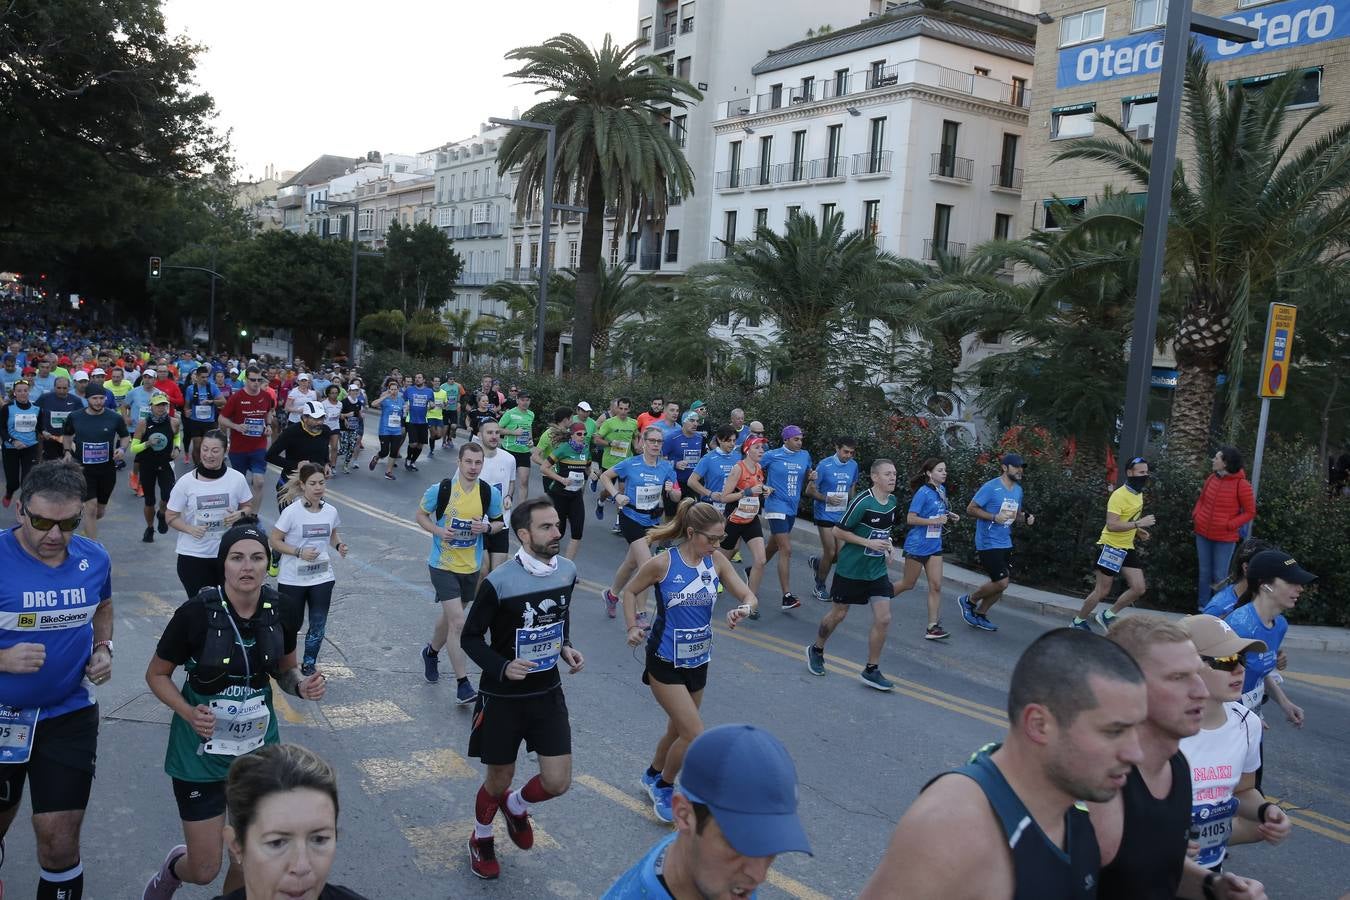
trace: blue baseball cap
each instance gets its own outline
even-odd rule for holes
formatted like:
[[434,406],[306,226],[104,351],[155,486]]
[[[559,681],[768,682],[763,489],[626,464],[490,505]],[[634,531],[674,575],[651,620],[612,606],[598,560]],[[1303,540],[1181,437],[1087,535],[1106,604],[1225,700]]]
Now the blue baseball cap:
[[787,852],[812,853],[798,814],[798,786],[795,766],[785,747],[771,733],[747,724],[726,724],[707,730],[689,745],[679,779],[679,789],[690,801],[708,806],[729,845],[746,857],[765,857]]
[[1001,464],[1014,467],[1025,467],[1025,462],[1022,456],[1014,452],[1010,452],[1003,455],[1001,459]]

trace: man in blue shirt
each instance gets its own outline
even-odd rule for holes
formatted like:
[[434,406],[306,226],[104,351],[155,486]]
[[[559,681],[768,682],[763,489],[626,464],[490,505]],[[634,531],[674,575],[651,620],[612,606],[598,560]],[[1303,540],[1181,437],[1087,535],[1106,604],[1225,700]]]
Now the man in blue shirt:
[[47,357],[43,357],[38,361],[36,374],[31,378],[30,400],[35,403],[45,394],[52,392],[55,388],[56,376],[53,371],[52,361]]
[[808,562],[813,572],[815,598],[822,602],[831,602],[826,582],[838,555],[839,541],[834,534],[834,526],[840,523],[847,508],[859,476],[858,462],[854,458],[856,451],[856,438],[841,436],[835,440],[835,453],[818,464],[815,471],[816,478],[807,484],[805,494],[814,501],[813,513],[822,549],[821,556],[811,556]]
[[428,440],[429,431],[427,415],[436,394],[426,383],[424,373],[415,373],[413,385],[404,389],[403,398],[406,404],[407,417],[408,450],[405,462],[405,469],[417,472],[416,462]]
[[1023,477],[1025,462],[1018,453],[1006,453],[1001,460],[1001,476],[983,484],[968,504],[967,513],[976,519],[975,544],[980,561],[990,580],[971,593],[959,597],[958,602],[963,620],[971,627],[987,631],[996,631],[998,627],[987,618],[987,614],[998,601],[1010,583],[1011,529],[1015,521],[1034,526],[1034,515],[1027,514],[1022,505],[1023,490],[1020,483]]
[[[662,456],[671,462],[675,469],[682,492],[687,488],[688,481],[703,454],[704,448],[704,436],[696,430],[699,422],[697,413],[691,410],[684,415],[680,429],[666,434],[663,443]],[[673,516],[679,503],[668,496],[664,500],[664,510],[667,517]]]
[[747,724],[726,724],[705,731],[689,744],[672,804],[675,832],[662,840],[608,889],[602,900],[698,896],[707,897],[740,896],[754,898],[777,855],[789,852],[812,853],[799,817],[797,778],[794,763],[782,744],[768,732]]
[[769,525],[771,536],[766,555],[766,563],[778,555],[777,571],[782,593],[781,609],[785,611],[800,607],[801,603],[790,590],[791,533],[795,523],[803,492],[808,482],[815,477],[809,452],[803,450],[804,432],[798,425],[788,425],[782,431],[783,445],[764,454],[761,463],[765,473],[766,485],[773,490],[765,500],[762,517]]
[[720,426],[715,435],[715,443],[699,461],[689,479],[689,488],[701,501],[715,503],[720,502],[726,479],[730,471],[743,456],[734,446],[736,434],[730,425]]
[[183,437],[190,442],[191,458],[195,466],[200,464],[199,450],[203,436],[209,431],[217,428],[219,409],[225,402],[225,398],[215,384],[211,382],[209,367],[200,365],[193,369],[192,377],[183,392],[184,404]]

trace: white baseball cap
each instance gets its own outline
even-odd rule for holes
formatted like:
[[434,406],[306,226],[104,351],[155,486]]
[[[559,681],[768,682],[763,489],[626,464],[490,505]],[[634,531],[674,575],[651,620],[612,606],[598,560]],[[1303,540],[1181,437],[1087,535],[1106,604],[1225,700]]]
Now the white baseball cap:
[[318,401],[307,401],[301,409],[302,415],[318,419],[323,419],[326,415],[324,408]]
[[297,375],[297,382],[302,380],[307,381],[312,381],[310,374],[303,372]]
[[79,381],[81,382],[89,380],[89,374],[81,370],[74,372],[72,377],[74,381]]
[[580,401],[576,404],[577,408],[581,409],[587,412],[592,412],[592,407],[588,402],[583,400],[584,401]]

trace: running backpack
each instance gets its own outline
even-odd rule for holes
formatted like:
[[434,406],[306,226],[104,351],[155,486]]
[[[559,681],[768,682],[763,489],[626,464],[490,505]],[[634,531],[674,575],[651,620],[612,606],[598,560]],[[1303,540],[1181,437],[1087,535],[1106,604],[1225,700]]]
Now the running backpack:
[[[453,478],[444,478],[439,482],[434,518],[438,522],[443,518],[451,495]],[[478,483],[480,502],[486,517],[490,509],[492,487],[480,479]]]

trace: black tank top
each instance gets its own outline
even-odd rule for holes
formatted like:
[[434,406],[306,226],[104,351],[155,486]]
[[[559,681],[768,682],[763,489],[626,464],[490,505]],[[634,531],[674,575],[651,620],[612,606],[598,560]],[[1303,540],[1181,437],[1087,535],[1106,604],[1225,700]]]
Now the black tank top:
[[1112,862],[1101,870],[1099,897],[1106,900],[1170,900],[1176,896],[1189,839],[1192,794],[1189,768],[1184,754],[1179,751],[1169,759],[1172,781],[1168,796],[1160,800],[1152,795],[1136,767],[1132,767],[1121,793],[1123,805],[1123,829],[1119,848]]
[[1065,849],[1061,849],[1047,837],[989,756],[999,746],[995,744],[983,748],[973,756],[968,764],[951,771],[970,778],[979,785],[1003,828],[1012,857],[1015,876],[1014,900],[1089,900],[1097,896],[1097,879],[1100,866],[1100,852],[1094,831],[1085,808],[1076,804],[1065,813]]
[[142,438],[147,447],[137,456],[140,462],[164,463],[170,461],[174,438],[170,416],[165,416],[161,422],[155,422],[152,418],[146,420],[146,427]]

